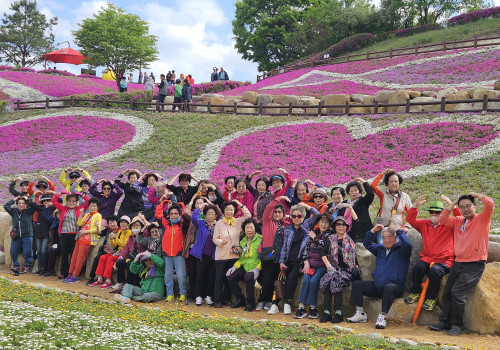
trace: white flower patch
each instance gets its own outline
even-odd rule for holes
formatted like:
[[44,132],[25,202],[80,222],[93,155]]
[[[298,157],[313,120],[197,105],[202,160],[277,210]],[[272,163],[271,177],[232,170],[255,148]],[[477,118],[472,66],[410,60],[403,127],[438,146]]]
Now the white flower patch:
[[[341,80],[348,80],[356,83],[390,89],[425,88],[435,86],[432,84],[400,84],[384,82],[370,79],[364,76],[395,69],[395,68],[411,66],[433,61],[462,56],[469,54],[474,54],[496,50],[496,46],[477,50],[462,52],[414,60],[383,68],[373,70],[357,74],[347,74],[331,72],[320,70],[313,70],[295,79],[285,82],[273,85],[263,87],[258,90],[267,90],[291,87],[309,86],[318,85],[335,82]],[[330,77],[333,79],[316,82],[302,83],[305,79],[313,75],[322,75],[326,77]],[[471,83],[450,84],[440,83],[439,87],[443,88],[454,87],[470,87]],[[488,85],[493,85],[495,80],[476,82],[473,84],[479,86]]]
[[[208,144],[202,152],[196,163],[193,173],[197,178],[209,178],[210,173],[216,165],[223,147],[237,138],[251,134],[257,131],[283,126],[298,125],[313,123],[334,123],[346,126],[351,135],[354,140],[363,138],[369,135],[375,134],[392,129],[397,129],[406,128],[410,126],[441,122],[474,123],[480,125],[491,125],[495,126],[495,130],[500,130],[500,117],[497,115],[477,115],[451,114],[432,119],[428,118],[410,119],[405,121],[377,127],[372,127],[370,123],[361,119],[341,117],[325,117],[299,121],[283,122],[262,126],[253,127],[227,136]],[[406,177],[412,177],[432,174],[457,167],[487,157],[500,151],[500,135],[487,144],[475,149],[447,159],[441,162],[434,164],[418,166],[408,170],[402,171],[400,174]]]
[[[66,116],[70,115],[81,116],[88,116],[113,119],[123,121],[129,123],[135,127],[135,134],[131,141],[123,145],[119,148],[105,154],[77,163],[72,167],[79,167],[83,168],[103,161],[110,160],[127,153],[147,140],[152,134],[154,129],[153,125],[143,119],[132,116],[117,113],[101,112],[94,110],[79,110],[77,111],[71,110],[69,111],[62,111],[43,114],[38,116],[11,121],[0,125],[0,127],[8,126],[23,122],[46,118]],[[38,173],[24,173],[22,174],[17,175],[24,178],[29,178]],[[0,181],[10,181],[11,176],[0,176]],[[61,172],[64,168],[51,169],[51,172]]]
[[19,83],[4,79],[0,78],[0,89],[10,96],[13,99],[17,99],[27,101],[40,100],[44,100],[48,97],[49,99],[53,99],[54,97],[47,95],[43,94],[38,90]]

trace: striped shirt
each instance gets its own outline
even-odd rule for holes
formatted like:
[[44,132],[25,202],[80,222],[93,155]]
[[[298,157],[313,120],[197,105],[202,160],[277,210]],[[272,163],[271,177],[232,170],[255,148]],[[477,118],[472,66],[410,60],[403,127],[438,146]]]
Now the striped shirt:
[[79,231],[79,229],[77,223],[77,219],[76,214],[74,209],[68,209],[68,210],[65,217],[61,227],[61,233],[75,233]]

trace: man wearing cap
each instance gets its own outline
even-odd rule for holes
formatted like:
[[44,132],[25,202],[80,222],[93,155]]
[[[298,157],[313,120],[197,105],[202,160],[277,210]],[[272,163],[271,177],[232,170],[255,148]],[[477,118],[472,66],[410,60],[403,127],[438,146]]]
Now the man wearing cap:
[[[26,180],[22,180],[21,178],[16,178],[16,179],[12,181],[9,185],[9,192],[15,197],[24,196],[28,196],[28,186],[30,182]],[[16,184],[19,183],[20,188],[20,192],[16,190]]]
[[[376,268],[372,273],[373,281],[355,281],[352,287],[350,301],[351,305],[357,306],[355,315],[347,319],[348,322],[358,323],[359,322],[367,322],[367,315],[363,308],[363,296],[375,297],[382,298],[382,309],[377,319],[376,326],[377,330],[386,328],[386,315],[389,311],[395,298],[402,296],[404,292],[406,276],[408,271],[412,248],[412,245],[404,231],[393,225],[385,227],[381,224],[377,224],[366,234],[363,246],[376,256]],[[374,243],[376,232],[381,230],[383,244]]]
[[[410,294],[406,297],[404,301],[409,304],[416,302],[420,297],[422,280],[427,273],[429,281],[429,283],[425,301],[422,307],[426,310],[432,311],[436,303],[442,277],[449,273],[451,267],[454,259],[453,242],[453,233],[451,228],[439,223],[439,216],[444,209],[444,204],[440,201],[431,201],[429,204],[429,219],[417,219],[418,211],[418,207],[425,203],[425,195],[421,195],[407,213],[407,222],[421,234],[422,238],[423,247],[420,253],[420,259],[415,265],[412,272],[412,285],[410,289]],[[443,198],[451,203],[447,197],[443,196]],[[458,208],[454,214],[459,215]],[[429,265],[433,263],[432,267]]]
[[[59,177],[60,182],[65,188],[65,190],[69,192],[71,188],[71,185],[78,180],[81,177],[80,170],[85,178],[90,180],[91,178],[90,174],[86,171],[81,169],[75,169],[69,168],[67,169],[62,171]],[[81,190],[80,186],[78,186],[76,190],[80,192]],[[68,174],[69,180],[65,178]]]
[[[167,184],[167,188],[176,196],[178,201],[183,203],[184,205],[188,205],[195,194],[198,190],[198,186],[193,186],[189,185],[192,179],[197,183],[200,181],[190,174],[180,172]],[[180,186],[175,186],[173,185],[178,178]]]
[[[449,205],[441,214],[439,218],[440,223],[452,229],[454,238],[454,248],[455,260],[450,272],[443,294],[442,309],[439,319],[439,323],[429,326],[430,329],[437,331],[447,331],[448,335],[456,336],[465,332],[464,323],[464,316],[467,299],[479,282],[483,274],[488,255],[489,239],[489,234],[494,207],[494,202],[491,198],[478,193],[472,192],[461,196]],[[475,199],[481,200],[484,205],[483,211],[477,215]],[[458,206],[461,216],[450,217],[450,213],[456,204]]]

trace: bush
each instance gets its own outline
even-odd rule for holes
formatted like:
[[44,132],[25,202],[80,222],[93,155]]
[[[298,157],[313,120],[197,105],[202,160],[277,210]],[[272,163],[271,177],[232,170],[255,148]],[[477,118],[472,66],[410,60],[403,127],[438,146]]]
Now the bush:
[[462,14],[452,17],[448,21],[448,26],[451,26],[463,24],[481,19],[493,17],[500,17],[500,6],[496,7],[485,9],[471,12]]
[[81,75],[77,75],[77,77],[87,78],[92,79],[97,79],[101,80],[103,78],[94,75],[84,74],[79,74]]
[[[193,95],[200,95],[206,93],[216,93],[230,90],[252,84],[248,81],[246,82],[234,81],[229,80],[227,81],[219,81],[206,83],[196,84],[192,85]],[[174,95],[174,86],[170,86],[167,91],[167,95]]]
[[14,69],[14,67],[3,65],[0,66],[0,71],[4,71],[6,70],[10,71]]
[[393,32],[396,36],[397,37],[404,37],[412,35],[423,32],[441,29],[442,28],[440,24],[435,23],[433,24],[428,24],[414,27],[410,27],[393,31]]
[[25,67],[16,67],[12,70],[16,71],[25,72],[36,72],[36,70],[31,68]]
[[37,73],[48,74],[62,75],[69,76],[75,76],[75,74],[68,72],[55,69],[50,69],[50,68],[48,69],[37,71]]
[[[93,102],[75,101],[74,106],[93,106],[91,107],[99,106],[103,106],[102,100],[106,100],[105,107],[113,107],[128,108],[128,105],[121,103],[117,103],[112,101],[143,102],[150,102],[154,99],[155,95],[155,91],[144,91],[138,90],[125,93],[115,92],[103,94],[84,94],[72,95],[76,98],[87,99],[97,99],[101,102]],[[140,109],[146,109],[152,107],[145,105],[140,105],[133,108]],[[70,105],[70,101],[64,101],[64,105]]]

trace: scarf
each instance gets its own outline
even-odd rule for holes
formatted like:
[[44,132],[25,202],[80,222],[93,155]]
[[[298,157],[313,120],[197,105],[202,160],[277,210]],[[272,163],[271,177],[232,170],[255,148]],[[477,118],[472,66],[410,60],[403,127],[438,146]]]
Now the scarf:
[[[352,269],[355,265],[355,245],[353,241],[349,237],[346,233],[342,240],[342,250],[343,258],[345,262],[349,267],[350,271],[352,271]],[[330,239],[330,252],[328,258],[329,261],[334,263],[335,266],[338,266],[338,238],[337,234],[333,234],[327,237]]]
[[278,223],[277,221],[277,226],[276,230],[275,235],[279,235],[283,236],[284,232],[284,226],[280,220]]
[[158,238],[149,240],[148,246],[147,250],[152,253],[155,253],[161,242],[161,237],[159,236]]
[[224,222],[230,226],[235,226],[235,218],[233,217],[230,219],[225,218],[227,217],[223,217]]

